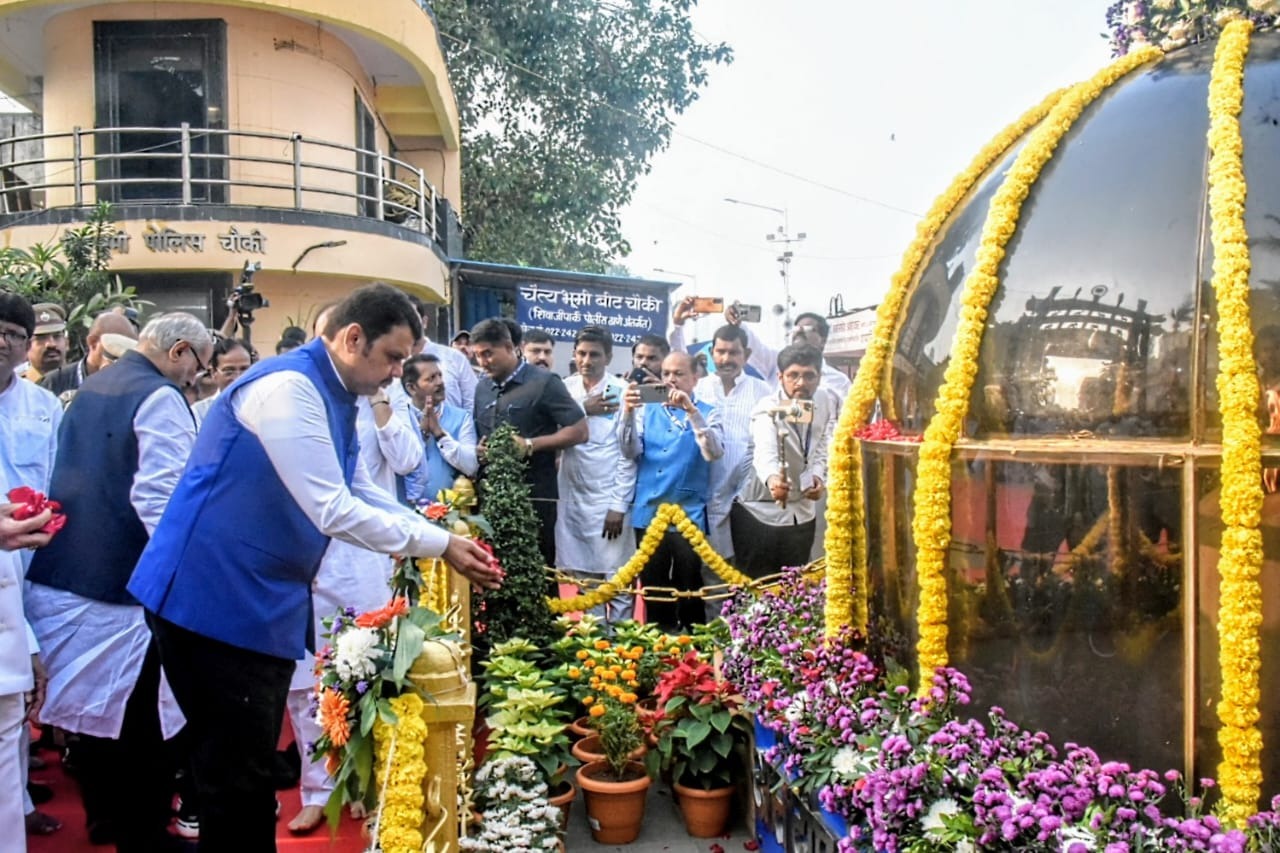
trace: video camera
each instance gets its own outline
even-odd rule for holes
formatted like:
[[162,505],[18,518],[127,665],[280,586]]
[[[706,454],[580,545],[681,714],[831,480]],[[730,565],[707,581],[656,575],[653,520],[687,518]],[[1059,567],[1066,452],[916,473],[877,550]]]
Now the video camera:
[[254,291],[253,275],[261,269],[261,262],[246,260],[241,275],[239,284],[232,292],[238,317],[241,324],[251,324],[253,320],[253,312],[269,306],[269,301],[261,294]]

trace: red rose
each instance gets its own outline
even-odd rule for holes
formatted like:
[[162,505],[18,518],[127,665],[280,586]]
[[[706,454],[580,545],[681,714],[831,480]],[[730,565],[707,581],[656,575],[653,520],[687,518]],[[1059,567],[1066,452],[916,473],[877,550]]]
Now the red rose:
[[58,501],[48,500],[44,494],[26,486],[22,486],[10,490],[7,496],[9,501],[20,505],[13,513],[13,519],[20,521],[30,519],[42,513],[47,509],[54,513],[53,517],[39,530],[50,535],[55,534],[65,526],[66,516],[61,513],[61,505]]

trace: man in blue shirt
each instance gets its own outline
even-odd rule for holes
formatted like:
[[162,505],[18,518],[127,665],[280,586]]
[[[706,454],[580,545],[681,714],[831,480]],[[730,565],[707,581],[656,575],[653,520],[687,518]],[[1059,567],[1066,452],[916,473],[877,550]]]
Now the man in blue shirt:
[[[662,361],[661,376],[668,391],[665,402],[643,403],[639,386],[633,383],[624,396],[623,421],[619,438],[623,455],[637,461],[637,483],[632,515],[638,544],[662,503],[678,503],[693,523],[705,532],[707,528],[706,509],[710,486],[710,463],[723,455],[723,437],[717,409],[692,397],[697,378],[691,354],[673,351]],[[641,575],[642,585],[693,591],[702,587],[701,560],[676,528],[668,528],[660,545]],[[703,603],[697,598],[671,602],[646,602],[647,619],[668,628],[688,628],[703,621]]]
[[404,362],[402,384],[410,399],[410,415],[424,446],[424,459],[417,470],[405,475],[405,497],[411,505],[424,501],[434,501],[440,490],[450,487],[459,474],[474,478],[478,468],[475,425],[470,413],[445,402],[445,382],[439,359],[434,355],[420,354]]

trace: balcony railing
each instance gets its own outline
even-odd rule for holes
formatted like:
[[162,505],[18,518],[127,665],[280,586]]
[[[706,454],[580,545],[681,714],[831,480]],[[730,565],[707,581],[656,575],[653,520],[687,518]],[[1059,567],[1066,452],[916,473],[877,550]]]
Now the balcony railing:
[[87,206],[103,199],[117,204],[234,205],[353,215],[392,222],[441,242],[437,192],[420,168],[378,151],[291,134],[192,127],[185,123],[175,127],[106,127],[12,137],[0,141],[0,212]]

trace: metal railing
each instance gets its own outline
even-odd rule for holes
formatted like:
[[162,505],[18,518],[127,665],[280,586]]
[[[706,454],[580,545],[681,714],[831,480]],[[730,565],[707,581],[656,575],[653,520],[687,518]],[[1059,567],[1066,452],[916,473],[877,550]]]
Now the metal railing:
[[[437,244],[441,238],[437,213],[437,192],[421,169],[382,152],[303,136],[300,132],[287,134],[181,125],[168,127],[105,127],[11,137],[0,140],[0,211],[13,212],[38,208],[79,207],[103,198],[118,204],[235,205],[340,213],[388,221],[430,236]],[[320,205],[319,199],[343,199],[350,202],[348,211]],[[38,156],[17,155],[23,149],[38,149]],[[269,153],[273,142],[280,145],[279,155]]]

